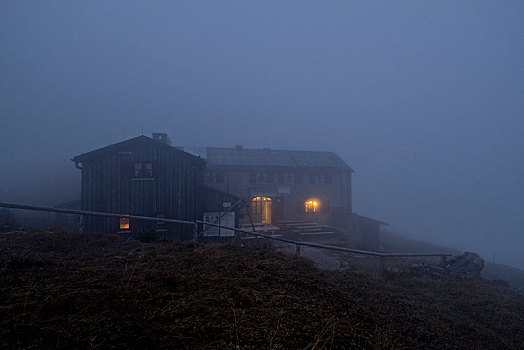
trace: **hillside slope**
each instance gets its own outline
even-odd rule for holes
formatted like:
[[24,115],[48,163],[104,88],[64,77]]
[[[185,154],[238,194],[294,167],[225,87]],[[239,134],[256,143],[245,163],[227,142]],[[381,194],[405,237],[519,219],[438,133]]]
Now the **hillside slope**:
[[87,235],[65,232],[33,232],[16,234],[0,234],[0,348],[141,348],[234,349],[255,348],[286,349],[355,348],[378,349],[426,348],[431,349],[524,348],[524,301],[504,286],[494,286],[482,281],[457,281],[450,278],[438,279],[412,278],[403,274],[389,274],[381,277],[355,274],[347,271],[326,273],[315,269],[308,260],[267,250],[220,245],[125,242],[121,237],[110,235]]
[[[455,254],[461,254],[461,252],[452,248],[444,247],[425,242],[423,242],[408,238],[396,233],[385,231],[381,237],[384,251],[393,252],[416,252],[420,253],[443,252],[449,252]],[[485,266],[481,276],[488,280],[503,280],[522,293],[524,293],[524,271],[517,268],[501,264],[495,264],[485,260]]]

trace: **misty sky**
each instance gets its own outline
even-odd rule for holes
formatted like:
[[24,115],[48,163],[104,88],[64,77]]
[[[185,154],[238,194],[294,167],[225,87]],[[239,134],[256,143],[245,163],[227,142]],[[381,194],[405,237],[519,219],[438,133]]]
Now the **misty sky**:
[[50,205],[79,198],[80,173],[69,159],[77,154],[145,133],[168,132],[175,145],[269,147],[274,148],[336,151],[354,170],[354,211],[391,223],[389,229],[434,242],[479,252],[491,262],[495,251],[496,261],[524,267],[524,1],[511,1],[300,1],[1,1],[0,7],[0,201]]

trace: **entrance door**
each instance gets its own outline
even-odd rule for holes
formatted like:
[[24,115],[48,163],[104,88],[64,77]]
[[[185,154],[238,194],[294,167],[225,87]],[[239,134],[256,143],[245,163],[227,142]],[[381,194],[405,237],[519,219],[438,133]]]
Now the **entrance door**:
[[271,217],[272,209],[271,211],[272,202],[270,197],[256,197],[252,199],[252,203],[251,210],[255,217],[260,217],[261,223],[271,223]]

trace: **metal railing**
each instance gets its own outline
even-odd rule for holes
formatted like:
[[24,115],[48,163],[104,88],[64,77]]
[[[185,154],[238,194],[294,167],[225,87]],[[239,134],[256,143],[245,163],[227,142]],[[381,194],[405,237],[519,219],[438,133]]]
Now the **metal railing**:
[[214,223],[206,222],[199,220],[192,221],[133,215],[80,210],[45,207],[0,202],[0,207],[14,209],[50,212],[68,214],[85,215],[99,217],[118,218],[122,218],[149,221],[193,225],[193,239],[196,240],[198,236],[198,224],[217,227],[235,231],[235,233],[242,233],[282,242],[294,244],[296,248],[296,254],[300,255],[301,246],[322,249],[338,251],[355,254],[373,256],[379,257],[379,268],[380,272],[384,272],[385,268],[385,258],[416,257],[440,257],[444,263],[447,256],[453,255],[449,253],[388,253],[362,250],[310,242],[294,240],[277,236],[265,234],[255,231],[250,231],[221,225]]

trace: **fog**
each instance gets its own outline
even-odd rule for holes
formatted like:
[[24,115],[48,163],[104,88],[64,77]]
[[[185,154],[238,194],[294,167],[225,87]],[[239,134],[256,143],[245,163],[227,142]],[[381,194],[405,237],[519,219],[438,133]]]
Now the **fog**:
[[0,201],[48,205],[79,199],[80,172],[70,160],[73,156],[144,133],[167,132],[175,145],[269,147],[273,148],[336,151],[356,172],[353,176],[353,211],[390,223],[389,229],[411,237],[482,254],[485,259],[523,268],[524,226],[524,3],[520,1],[418,1],[274,1],[165,1],[149,2],[115,1],[81,2],[5,1],[0,4]]

